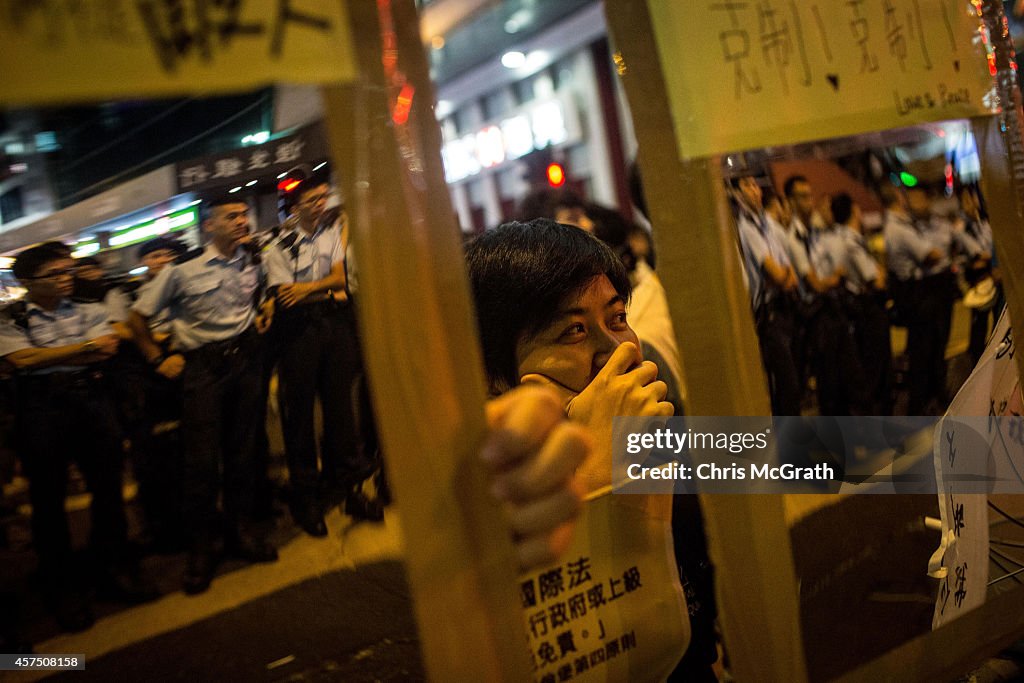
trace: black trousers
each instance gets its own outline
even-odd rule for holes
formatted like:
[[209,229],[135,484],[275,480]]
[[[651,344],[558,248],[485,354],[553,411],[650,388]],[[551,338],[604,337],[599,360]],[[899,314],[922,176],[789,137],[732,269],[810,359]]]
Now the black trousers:
[[90,545],[99,564],[114,564],[125,560],[127,530],[122,490],[123,451],[115,407],[100,371],[84,371],[20,377],[17,381],[19,402],[16,427],[18,448],[30,486],[33,543],[39,558],[41,573],[46,581],[65,582],[78,572],[73,568],[71,541],[65,508],[69,463],[77,462],[92,495]]
[[864,381],[866,395],[870,403],[868,413],[872,415],[890,415],[892,411],[892,394],[891,369],[892,363],[890,321],[881,294],[862,294],[853,299],[851,312]]
[[184,531],[182,522],[184,457],[181,426],[182,410],[182,381],[167,379],[150,370],[139,374],[139,381],[144,393],[144,400],[142,424],[135,437],[134,460],[139,487],[139,499],[151,534],[156,541],[172,541],[180,538]]
[[[291,482],[296,502],[313,504],[321,485],[342,487],[357,484],[368,476],[375,468],[374,454],[363,446],[357,422],[358,385],[356,380],[361,371],[361,357],[353,307],[332,302],[321,302],[285,310],[275,324],[280,324],[282,344],[278,365],[284,436]],[[323,432],[320,451],[321,466],[318,470],[317,447],[314,420],[315,397],[320,397],[323,415]]]
[[822,298],[822,304],[810,324],[812,366],[817,380],[817,392],[820,415],[843,416],[864,414],[868,412],[864,375],[851,321],[847,311],[845,293],[831,292]]
[[924,278],[907,290],[913,297],[912,301],[904,303],[903,309],[911,311],[907,323],[907,341],[909,398],[908,415],[923,415],[932,400],[946,401],[946,369],[945,350],[950,336],[955,282],[951,273],[942,273]]
[[196,546],[204,546],[212,542],[218,531],[218,495],[223,492],[223,506],[228,530],[242,530],[251,523],[254,510],[254,487],[257,477],[255,442],[258,427],[262,354],[259,336],[251,329],[225,342],[211,343],[185,354],[186,362],[183,378],[183,397],[182,428],[184,436],[184,519]]
[[698,496],[687,493],[681,493],[682,487],[678,486],[672,500],[672,533],[674,550],[681,583],[686,597],[691,629],[691,639],[687,650],[676,668],[668,678],[669,683],[687,683],[705,681],[716,681],[712,668],[718,657],[715,624],[717,613],[714,583],[714,569],[709,558],[703,518]]
[[801,415],[800,402],[802,394],[796,363],[793,354],[794,324],[795,326],[794,304],[781,297],[770,303],[763,305],[756,313],[757,330],[763,362],[768,379],[772,411],[773,415]]

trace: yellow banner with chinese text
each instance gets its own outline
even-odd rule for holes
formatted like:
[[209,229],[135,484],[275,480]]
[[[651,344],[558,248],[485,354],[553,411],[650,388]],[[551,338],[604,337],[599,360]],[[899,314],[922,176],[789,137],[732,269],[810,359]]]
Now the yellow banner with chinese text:
[[681,156],[687,158],[849,135],[931,122],[994,113],[992,56],[975,2],[967,0],[799,0],[648,0]]
[[276,82],[307,83],[334,83],[352,80],[356,74],[346,4],[340,0],[236,0],[232,2],[205,2],[201,0],[99,0],[19,2],[0,0],[0,106],[69,102],[246,90]]

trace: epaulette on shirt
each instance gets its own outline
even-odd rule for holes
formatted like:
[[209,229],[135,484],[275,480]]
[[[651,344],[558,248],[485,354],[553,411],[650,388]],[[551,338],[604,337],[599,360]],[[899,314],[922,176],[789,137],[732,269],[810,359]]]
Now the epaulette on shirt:
[[279,249],[286,252],[295,248],[295,244],[299,236],[298,232],[293,230],[284,234],[272,243]]

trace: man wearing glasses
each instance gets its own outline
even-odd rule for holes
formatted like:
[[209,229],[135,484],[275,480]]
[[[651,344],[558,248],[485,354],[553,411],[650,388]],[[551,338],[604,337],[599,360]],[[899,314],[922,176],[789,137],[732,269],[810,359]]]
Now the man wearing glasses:
[[[115,409],[103,377],[102,364],[116,353],[119,342],[102,305],[74,303],[69,299],[73,289],[73,262],[64,244],[48,243],[22,251],[15,260],[13,272],[27,290],[26,300],[12,305],[0,327],[0,355],[14,369],[16,378],[18,450],[30,483],[33,538],[44,588],[61,627],[67,631],[83,631],[93,623],[86,579],[95,576],[101,595],[122,601],[139,602],[158,597],[152,587],[140,579],[136,561],[128,552],[121,476],[123,453]],[[75,459],[91,492],[91,544],[93,567],[84,567],[74,554],[64,505],[68,478],[68,464]]]
[[[265,253],[268,286],[275,308],[275,325],[280,335],[281,351],[278,362],[284,434],[292,492],[291,509],[295,522],[314,538],[327,535],[320,493],[345,495],[346,513],[358,519],[382,519],[382,510],[364,497],[359,485],[375,468],[373,457],[360,442],[352,398],[354,379],[361,365],[354,316],[348,296],[342,235],[336,224],[325,215],[330,189],[326,179],[315,177],[303,181],[295,190],[297,227],[281,236]],[[324,430],[319,470],[313,408],[318,395],[322,403]]]

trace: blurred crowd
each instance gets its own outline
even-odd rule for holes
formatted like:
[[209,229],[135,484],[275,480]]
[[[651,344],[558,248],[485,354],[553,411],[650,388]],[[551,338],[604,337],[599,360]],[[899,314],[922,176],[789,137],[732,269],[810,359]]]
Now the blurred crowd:
[[729,182],[737,217],[739,246],[775,415],[798,415],[809,406],[811,388],[820,415],[892,415],[897,395],[892,350],[892,326],[906,328],[906,362],[899,364],[901,384],[907,393],[905,415],[942,415],[949,401],[946,354],[951,335],[955,301],[962,299],[971,312],[968,353],[975,363],[980,357],[995,317],[1003,306],[991,229],[976,187],[962,187],[957,210],[944,214],[936,210],[934,198],[927,188],[886,186],[879,191],[884,212],[882,230],[867,232],[861,207],[847,194],[816,197],[810,180],[796,174],[785,180],[782,193],[763,189],[755,177],[740,177]]

